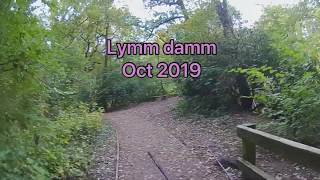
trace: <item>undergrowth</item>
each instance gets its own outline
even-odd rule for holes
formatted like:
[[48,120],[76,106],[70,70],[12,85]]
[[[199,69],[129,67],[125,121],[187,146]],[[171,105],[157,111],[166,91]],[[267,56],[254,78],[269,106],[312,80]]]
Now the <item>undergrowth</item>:
[[0,171],[1,179],[58,179],[79,178],[84,176],[88,167],[91,158],[96,136],[101,128],[101,112],[90,112],[86,105],[80,105],[79,107],[67,109],[53,120],[40,120],[31,126],[25,127],[21,127],[17,124],[13,124],[6,132],[0,134]]

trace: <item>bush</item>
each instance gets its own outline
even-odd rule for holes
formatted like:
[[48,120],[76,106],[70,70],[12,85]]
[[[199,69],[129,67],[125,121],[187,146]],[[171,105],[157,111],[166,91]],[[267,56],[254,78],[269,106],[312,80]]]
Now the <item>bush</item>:
[[320,87],[319,74],[307,72],[292,85],[290,86],[283,84],[279,93],[268,96],[267,100],[271,102],[277,102],[277,105],[269,103],[267,103],[268,110],[266,114],[275,119],[278,120],[279,124],[284,127],[279,126],[280,130],[278,132],[285,135],[290,138],[292,138],[307,144],[315,144],[320,143],[318,138],[320,134],[319,130],[320,128],[320,122],[318,118],[320,117],[319,104],[320,106]]
[[186,80],[183,84],[182,93],[185,97],[186,103],[185,107],[187,112],[191,110],[195,112],[203,114],[208,115],[217,110],[223,111],[231,107],[237,103],[234,101],[235,97],[233,97],[232,92],[231,86],[232,78],[227,75],[222,68],[216,67],[204,67],[201,78],[199,79],[192,79]]
[[98,97],[98,105],[103,107],[107,110],[111,110],[126,106],[132,103],[136,103],[153,100],[157,96],[163,95],[165,92],[165,90],[161,88],[160,82],[155,79],[142,79],[136,78],[130,79],[126,78],[118,71],[113,71],[108,73],[105,73],[103,83],[99,90]]
[[320,115],[318,108],[320,104],[320,80],[319,82],[320,74],[316,72],[306,72],[301,75],[299,74],[293,74],[286,72],[281,72],[270,67],[260,67],[262,68],[239,69],[236,72],[246,74],[250,81],[251,87],[254,87],[254,98],[256,102],[264,106],[263,114],[269,118],[273,119],[274,121],[270,123],[267,129],[281,136],[287,137],[307,144],[315,144],[320,143],[317,137],[320,135],[319,131],[320,125],[318,118]]
[[190,110],[203,114],[216,114],[216,111],[228,111],[236,109],[247,110],[245,111],[251,110],[251,106],[252,102],[251,97],[251,90],[248,84],[246,77],[241,74],[235,74],[230,72],[231,69],[241,67],[245,68],[262,66],[263,64],[275,66],[277,65],[275,52],[268,43],[268,39],[264,33],[260,31],[254,31],[245,28],[241,28],[234,31],[237,38],[232,37],[223,37],[218,44],[219,51],[217,56],[199,57],[196,60],[201,63],[203,69],[201,77],[198,79],[188,79],[183,82],[181,88],[184,96],[189,103]]
[[40,120],[32,126],[25,128],[21,128],[18,124],[14,124],[4,133],[0,134],[0,170],[1,178],[6,179],[58,179],[70,177],[77,177],[85,175],[86,169],[90,160],[92,148],[95,141],[95,137],[101,126],[101,113],[97,112],[89,113],[88,109],[84,104],[76,108],[70,108],[64,112],[52,121],[44,120]]

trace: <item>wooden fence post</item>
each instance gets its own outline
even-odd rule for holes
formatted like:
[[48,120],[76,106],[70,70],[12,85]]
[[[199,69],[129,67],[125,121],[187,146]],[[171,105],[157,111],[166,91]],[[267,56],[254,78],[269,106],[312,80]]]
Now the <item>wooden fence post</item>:
[[[251,142],[250,141],[246,139],[242,139],[243,146],[242,144],[243,150],[243,159],[249,162],[254,165],[256,164],[256,147],[255,143]],[[256,125],[254,124],[248,124],[244,125],[244,126],[254,129],[256,129]]]

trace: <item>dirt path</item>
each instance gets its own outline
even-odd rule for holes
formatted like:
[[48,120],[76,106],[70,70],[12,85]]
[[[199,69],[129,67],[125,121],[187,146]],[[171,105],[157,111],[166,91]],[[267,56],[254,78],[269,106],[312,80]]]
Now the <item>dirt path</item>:
[[[172,120],[170,114],[171,109],[177,104],[177,98],[170,98],[169,100],[145,103],[129,109],[106,114],[107,118],[117,130],[119,138],[120,148],[119,175],[119,179],[134,180],[153,179],[151,180],[164,179],[166,175],[170,180],[181,179],[185,180],[190,179],[198,180],[199,179],[213,179],[224,180],[226,178],[222,171],[217,167],[209,167],[200,159],[196,153],[173,135],[159,123],[154,119],[164,119],[168,121]],[[148,154],[151,153],[156,163],[160,165],[165,175],[164,176]]]
[[[263,124],[264,120],[256,116],[246,113],[232,113],[217,117],[207,118],[198,115],[182,116],[175,114],[178,111],[172,111],[178,102],[178,98],[170,98],[166,100],[144,103],[129,109],[106,114],[106,118],[118,132],[120,144],[120,156],[119,179],[124,180],[151,180],[166,179],[165,176],[170,180],[182,179],[185,180],[191,179],[198,180],[223,180],[228,179],[222,169],[217,163],[217,159],[222,163],[231,178],[235,180],[241,179],[241,174],[239,170],[233,166],[236,159],[241,156],[241,141],[236,134],[236,126],[240,124],[251,123]],[[286,160],[258,147],[257,152],[257,166],[266,172],[272,175],[278,180],[320,180],[320,173],[314,171],[298,164]],[[97,173],[101,179],[113,179],[112,174],[106,175]],[[150,152],[156,163],[160,165],[165,175],[164,176],[148,154]],[[103,164],[99,171],[105,172],[106,167]],[[109,161],[104,161],[104,164],[110,165]],[[113,165],[110,170],[115,169]]]

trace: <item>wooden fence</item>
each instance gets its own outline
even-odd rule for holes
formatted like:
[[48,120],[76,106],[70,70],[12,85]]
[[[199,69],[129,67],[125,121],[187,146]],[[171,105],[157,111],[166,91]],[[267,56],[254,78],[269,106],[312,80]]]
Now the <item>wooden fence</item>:
[[275,178],[269,175],[257,167],[255,166],[256,160],[256,146],[260,146],[284,157],[289,160],[305,165],[314,169],[315,170],[320,172],[320,149],[319,149],[299,143],[283,138],[266,133],[255,129],[256,127],[254,124],[238,125],[237,128],[237,132],[238,136],[242,139],[242,143],[243,153],[242,158],[238,158],[238,164],[239,168],[242,172],[245,179],[260,180],[274,180]]

